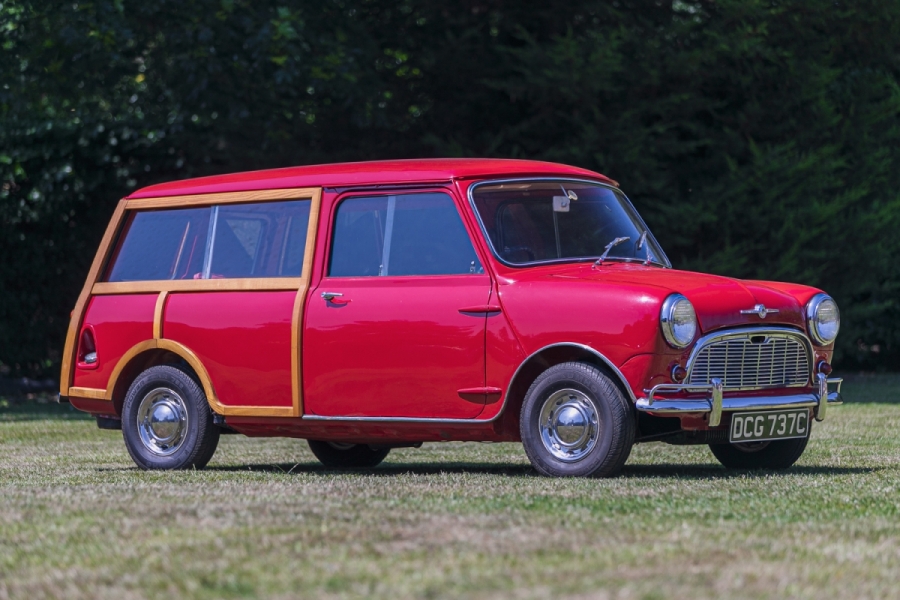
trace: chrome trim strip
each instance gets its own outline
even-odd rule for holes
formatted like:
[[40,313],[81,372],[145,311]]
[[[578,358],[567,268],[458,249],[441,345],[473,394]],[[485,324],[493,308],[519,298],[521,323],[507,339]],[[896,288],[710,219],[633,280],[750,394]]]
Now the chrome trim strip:
[[207,236],[208,235],[204,256],[204,261],[202,271],[203,275],[203,279],[209,279],[210,277],[214,249],[214,243],[216,234],[219,209],[218,205],[211,206]]
[[[580,343],[562,342],[545,346],[529,355],[520,365],[516,370],[510,381],[508,391],[522,367],[531,359],[545,350],[556,347],[575,347],[587,351],[602,360],[606,366],[610,368],[622,384],[627,392],[630,399],[634,404],[637,400],[626,377],[610,360],[598,351],[591,347]],[[504,404],[506,399],[504,396]]]
[[[818,390],[809,393],[778,396],[749,397],[745,396],[723,397],[721,411],[732,412],[746,410],[771,410],[808,407],[819,410],[821,406],[840,405],[844,402],[841,394],[842,378],[826,379],[824,396]],[[657,394],[696,389],[699,386],[693,386],[674,384],[659,384],[649,391],[648,397],[639,399],[636,404],[637,411],[663,414],[712,413],[716,402],[715,397],[687,399],[664,399],[654,398]],[[705,390],[712,392],[711,396],[715,396],[712,385],[708,385]],[[835,385],[836,389],[832,391],[827,390],[829,385]],[[710,422],[712,427],[712,418],[711,414]]]
[[[687,374],[684,381],[690,381],[697,357],[706,346],[731,338],[742,338],[754,335],[768,335],[799,338],[803,341],[806,349],[810,367],[810,377],[815,376],[814,353],[812,344],[808,337],[800,330],[786,327],[759,327],[751,326],[711,333],[699,339],[692,350],[687,362]],[[773,389],[773,386],[748,386],[737,388],[726,388],[735,391],[751,391],[767,389]],[[702,391],[702,385],[695,385],[691,386],[685,384],[686,388]],[[789,387],[803,387],[809,384],[809,378],[805,384],[784,386],[775,386],[780,388]]]
[[489,419],[454,419],[399,417],[359,417],[303,415],[301,420],[320,421],[391,423],[464,424],[482,424],[493,423],[503,415],[507,407],[509,393],[523,366],[540,353],[548,349],[556,347],[572,347],[586,350],[603,361],[605,365],[609,367],[625,388],[632,403],[636,404],[637,400],[626,378],[621,372],[608,358],[589,346],[576,343],[561,342],[545,346],[534,352],[524,359],[514,372],[504,393],[501,408],[495,416]]
[[[808,407],[813,408],[818,406],[819,400],[815,393],[774,397],[730,398],[723,399],[723,412],[732,412],[746,410],[771,410]],[[639,399],[636,405],[637,410],[644,412],[651,412],[657,414],[672,414],[701,413],[710,412],[709,400],[657,400],[652,407],[648,406],[645,399]],[[828,405],[839,405],[843,403],[841,395],[836,392],[828,392]]]
[[[659,257],[661,261],[653,261],[652,264],[657,264],[664,268],[673,268],[671,263],[663,249],[633,204],[621,189],[609,184],[594,180],[575,178],[545,176],[543,177],[525,177],[502,179],[483,180],[470,185],[467,192],[470,208],[478,223],[483,237],[495,259],[503,265],[513,268],[523,268],[533,266],[558,263],[592,262],[597,259],[588,257],[580,259],[573,258],[536,261],[524,263],[511,263],[502,259],[494,247],[480,214],[474,203],[473,190],[483,185],[491,185],[521,182],[549,182],[556,183],[569,182],[589,184],[607,188],[621,196],[641,225],[663,255]],[[643,263],[643,259],[635,259],[623,262]]]
[[489,420],[467,419],[416,418],[406,417],[357,417],[333,416],[303,415],[301,420],[308,421],[326,421],[349,422],[394,423],[399,422],[403,423],[454,424],[490,423],[497,419],[503,412],[501,408],[501,412],[496,416]]

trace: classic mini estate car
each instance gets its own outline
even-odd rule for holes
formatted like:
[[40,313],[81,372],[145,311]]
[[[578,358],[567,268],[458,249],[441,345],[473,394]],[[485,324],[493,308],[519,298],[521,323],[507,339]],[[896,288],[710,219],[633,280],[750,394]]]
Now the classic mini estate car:
[[797,284],[740,280],[676,270],[616,182],[595,172],[551,163],[508,160],[410,160],[314,166],[236,174],[154,185],[119,201],[71,317],[62,368],[60,398],[96,416],[101,428],[119,428],[133,460],[144,469],[201,468],[212,458],[221,433],[306,438],[316,457],[329,467],[373,467],[393,448],[417,446],[426,441],[520,441],[538,473],[557,476],[609,476],[621,469],[634,443],[707,444],[723,466],[734,468],[788,468],[803,454],[814,422],[825,418],[829,405],[841,403],[840,380],[827,378],[840,317],[835,301],[819,290]]

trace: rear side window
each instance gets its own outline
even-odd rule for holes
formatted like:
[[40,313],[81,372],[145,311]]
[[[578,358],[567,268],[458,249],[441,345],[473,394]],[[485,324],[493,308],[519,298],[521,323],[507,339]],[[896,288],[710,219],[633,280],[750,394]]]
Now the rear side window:
[[389,276],[465,274],[484,272],[451,197],[443,193],[426,193],[390,196],[349,198],[340,203],[337,210],[329,269],[329,276]]
[[210,207],[139,212],[132,214],[127,223],[106,280],[112,282],[156,280],[189,279],[202,272],[209,228]]
[[297,277],[301,275],[310,209],[310,201],[294,201],[222,206],[216,209],[215,232],[209,276],[214,278]]
[[137,212],[130,217],[122,234],[106,278],[110,282],[200,279],[277,277],[298,277],[302,274],[310,209],[310,200],[290,200],[284,201]]

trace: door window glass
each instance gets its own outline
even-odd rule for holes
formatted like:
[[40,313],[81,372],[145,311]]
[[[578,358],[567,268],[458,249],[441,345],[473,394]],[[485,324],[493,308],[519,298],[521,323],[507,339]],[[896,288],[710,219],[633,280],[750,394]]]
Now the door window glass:
[[381,276],[388,197],[377,198],[353,198],[342,201],[338,207],[335,224],[329,273],[332,276]]
[[341,202],[337,211],[329,270],[329,276],[380,276],[441,275],[479,273],[483,270],[451,197],[443,193],[427,193],[390,196],[350,198]]

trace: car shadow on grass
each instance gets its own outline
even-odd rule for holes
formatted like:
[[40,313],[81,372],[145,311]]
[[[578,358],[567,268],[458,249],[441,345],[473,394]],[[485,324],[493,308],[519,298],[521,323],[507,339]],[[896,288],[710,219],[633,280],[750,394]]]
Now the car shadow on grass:
[[785,477],[831,475],[866,474],[880,471],[881,467],[848,467],[796,465],[787,469],[779,470],[726,469],[717,463],[691,465],[679,464],[626,465],[620,476],[633,479],[652,478],[707,479],[726,479],[751,476],[766,477]]
[[373,469],[332,469],[317,463],[291,463],[240,465],[219,465],[207,466],[206,470],[220,472],[245,472],[249,471],[294,474],[331,475],[344,473],[363,474],[373,476],[388,477],[402,475],[476,474],[500,475],[518,477],[538,475],[530,465],[502,463],[475,463],[443,462],[441,463],[384,463]]
[[[427,475],[466,474],[537,478],[541,476],[530,465],[501,463],[466,463],[448,462],[444,463],[385,463],[373,469],[331,469],[317,463],[293,463],[207,466],[206,470],[216,472],[261,472],[332,476],[336,474],[362,474],[374,477],[393,477],[403,475]],[[693,465],[676,464],[626,465],[617,477],[627,479],[670,478],[704,480],[753,476],[764,477],[785,477],[831,475],[865,474],[880,471],[878,467],[795,466],[786,470],[728,470],[717,464],[710,463]]]

